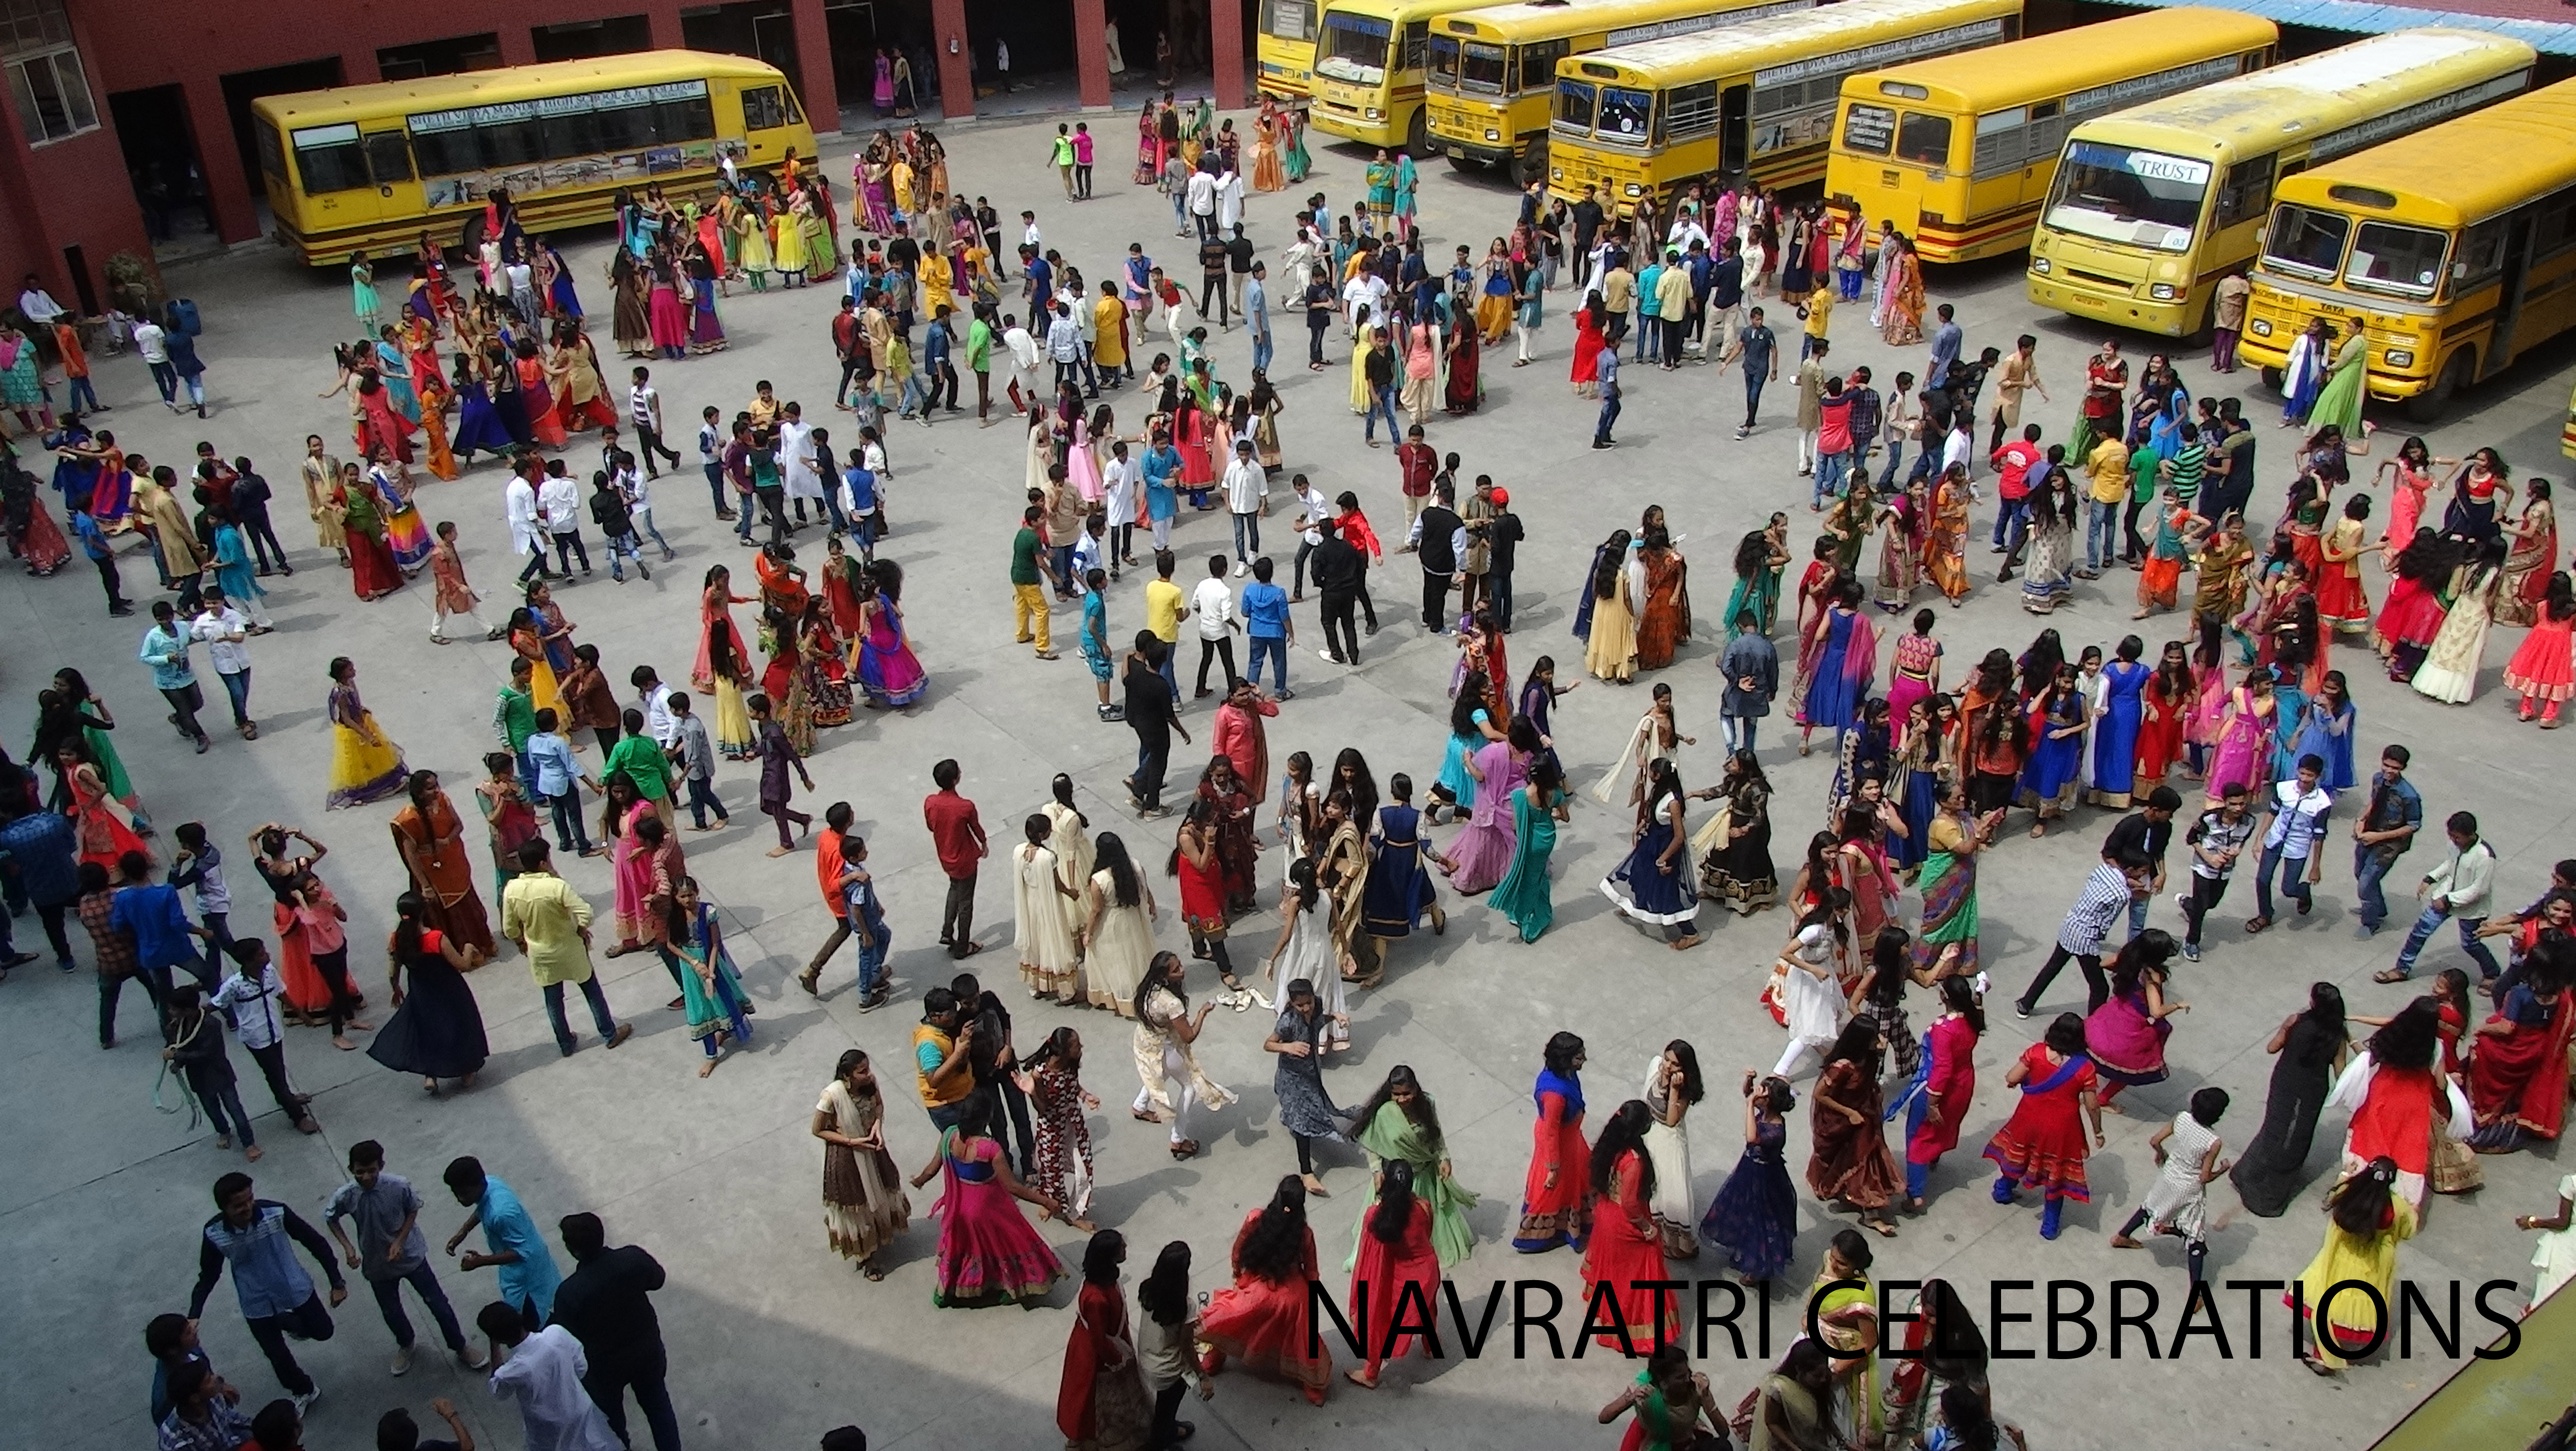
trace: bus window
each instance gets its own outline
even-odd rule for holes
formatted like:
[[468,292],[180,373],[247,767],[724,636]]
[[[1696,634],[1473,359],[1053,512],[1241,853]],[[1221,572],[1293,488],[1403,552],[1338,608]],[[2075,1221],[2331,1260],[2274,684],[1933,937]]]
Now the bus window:
[[1896,123],[1896,112],[1891,108],[1855,102],[1846,114],[1842,143],[1847,150],[1881,156],[1889,155]]
[[1489,43],[1469,42],[1464,45],[1460,76],[1462,90],[1478,93],[1500,95],[1505,89],[1508,54],[1506,47]]
[[1598,131],[1602,138],[1641,142],[1647,138],[1653,109],[1654,93],[1646,90],[1604,86],[1601,95]]
[[1560,39],[1525,44],[1517,48],[1518,60],[1518,79],[1515,90],[1522,94],[1545,92],[1553,87],[1555,69],[1558,62],[1571,54],[1571,42]]
[[2420,299],[2429,299],[2438,285],[2449,236],[2441,231],[2375,222],[2361,223],[2343,278],[2348,285],[2365,290],[2388,292]]
[[746,130],[755,131],[772,129],[789,124],[789,117],[784,97],[784,87],[774,85],[744,89],[741,94]]
[[1570,80],[1558,80],[1554,117],[1556,125],[1580,134],[1590,134],[1593,123],[1595,95],[1594,87],[1587,83]]
[[2175,252],[2188,251],[2213,170],[2208,162],[2104,143],[2076,141],[2067,148],[2044,217],[2049,227],[2093,238]]
[[494,168],[532,164],[544,159],[543,137],[539,122],[532,118],[528,120],[479,125],[476,131],[484,166]]
[[688,98],[661,101],[656,105],[655,139],[663,144],[714,139],[716,135],[711,97],[702,93]]
[[1896,153],[1899,159],[1939,167],[1948,164],[1953,122],[1945,116],[1907,112],[1901,117],[1896,136]]
[[1658,139],[1665,141],[1690,139],[1716,132],[1719,122],[1718,88],[1714,80],[1674,88],[1666,97],[1664,119]]
[[1404,50],[1402,70],[1418,70],[1424,66],[1428,39],[1428,21],[1408,22],[1403,29]]
[[1275,38],[1291,41],[1307,41],[1312,39],[1315,10],[1314,0],[1268,0],[1262,8],[1261,32]]
[[2266,262],[2293,273],[2330,281],[2342,259],[2349,232],[2349,218],[2336,213],[2287,204],[2277,208],[2268,231],[2263,255]]
[[284,148],[276,128],[264,119],[255,119],[255,127],[263,171],[269,177],[283,183],[291,183],[286,163]]
[[381,187],[411,181],[413,173],[406,137],[400,130],[366,134],[363,142],[373,182]]
[[1430,80],[1436,85],[1457,86],[1459,79],[1461,44],[1455,37],[1445,36],[1433,36],[1429,44],[1427,68]]
[[1741,173],[1749,164],[1749,124],[1751,89],[1747,84],[1726,88],[1721,95],[1720,168],[1730,173]]
[[2270,208],[2276,157],[2268,155],[2240,162],[2229,169],[2215,207],[2212,227],[2223,229],[2266,213]]
[[2506,233],[2510,224],[2507,218],[2497,217],[2470,227],[2462,235],[2453,266],[2454,297],[2489,280],[2501,271]]
[[354,123],[303,129],[292,133],[296,165],[305,192],[316,195],[372,187],[357,129]]
[[1316,52],[1316,71],[1338,81],[1371,86],[1384,82],[1393,28],[1389,21],[1337,12],[1328,13]]

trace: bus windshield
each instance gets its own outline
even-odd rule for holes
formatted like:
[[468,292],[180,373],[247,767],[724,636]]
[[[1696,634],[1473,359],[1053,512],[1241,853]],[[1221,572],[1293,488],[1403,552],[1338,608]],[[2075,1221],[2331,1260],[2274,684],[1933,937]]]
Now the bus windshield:
[[2361,289],[2388,292],[2415,298],[2430,298],[2438,285],[2449,239],[2443,231],[2365,221],[2359,228],[2343,278],[2348,285]]
[[1647,90],[1605,86],[1601,93],[1598,133],[1601,139],[1643,144],[1648,136],[1655,93]]
[[1462,76],[1463,90],[1498,95],[1504,89],[1507,49],[1501,45],[1473,42],[1464,45]]
[[1332,79],[1362,85],[1378,85],[1385,82],[1393,27],[1387,20],[1335,11],[1327,14],[1316,49],[1315,70]]
[[1312,40],[1315,9],[1314,0],[1267,0],[1260,9],[1261,33],[1275,38],[1294,42]]
[[2351,221],[2339,213],[2285,203],[2277,209],[2266,236],[2264,261],[2288,272],[2330,281],[2342,261]]
[[2190,249],[2211,176],[2210,163],[2141,149],[2079,140],[2069,144],[2052,191],[2044,222],[2052,228],[2101,240],[2172,252]]
[[1591,84],[1560,78],[1557,83],[1554,117],[1556,125],[1581,134],[1589,134],[1592,128],[1595,102],[1595,89]]
[[1455,37],[1436,35],[1429,37],[1426,68],[1429,84],[1438,89],[1455,91],[1459,84],[1460,43]]

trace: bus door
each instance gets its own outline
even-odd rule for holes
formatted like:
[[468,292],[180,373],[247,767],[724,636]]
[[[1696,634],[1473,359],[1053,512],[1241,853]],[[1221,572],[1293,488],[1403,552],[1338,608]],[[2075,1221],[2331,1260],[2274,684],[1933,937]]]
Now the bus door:
[[407,139],[400,127],[363,134],[356,123],[299,128],[289,135],[296,177],[305,199],[308,235],[370,226],[388,216],[402,217],[415,209],[407,197],[396,197],[396,187],[413,179]]
[[1746,84],[1726,87],[1720,95],[1720,142],[1719,171],[1730,178],[1745,174],[1750,163],[1749,126],[1751,85]]
[[2535,215],[2527,209],[2507,223],[2498,311],[2487,352],[2471,376],[2478,379],[2497,373],[2511,361],[2518,351],[2517,324],[2524,308],[2530,268]]
[[399,219],[418,210],[407,189],[414,180],[414,169],[406,132],[397,124],[386,129],[362,131],[362,144],[369,166],[370,178],[375,185],[380,218]]

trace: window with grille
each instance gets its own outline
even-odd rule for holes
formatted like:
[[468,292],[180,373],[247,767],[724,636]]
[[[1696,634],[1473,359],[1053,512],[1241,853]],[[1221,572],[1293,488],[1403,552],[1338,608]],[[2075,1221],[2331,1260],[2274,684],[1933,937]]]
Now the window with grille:
[[41,145],[95,129],[99,124],[84,65],[60,0],[0,0],[0,57],[5,57],[10,86],[31,144]]

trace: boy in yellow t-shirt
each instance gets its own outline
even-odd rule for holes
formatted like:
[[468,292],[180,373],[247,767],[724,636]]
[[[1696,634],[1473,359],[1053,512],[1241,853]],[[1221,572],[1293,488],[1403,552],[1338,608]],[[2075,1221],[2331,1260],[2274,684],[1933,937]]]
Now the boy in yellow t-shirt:
[[1803,323],[1802,361],[1816,352],[1818,343],[1827,340],[1830,316],[1835,304],[1834,292],[1828,287],[1811,293],[1801,309]]
[[1144,593],[1144,625],[1166,646],[1160,668],[1167,684],[1171,687],[1176,703],[1179,698],[1175,668],[1180,619],[1185,607],[1185,596],[1171,578],[1175,563],[1175,556],[1167,549],[1155,552],[1157,578],[1146,585]]

